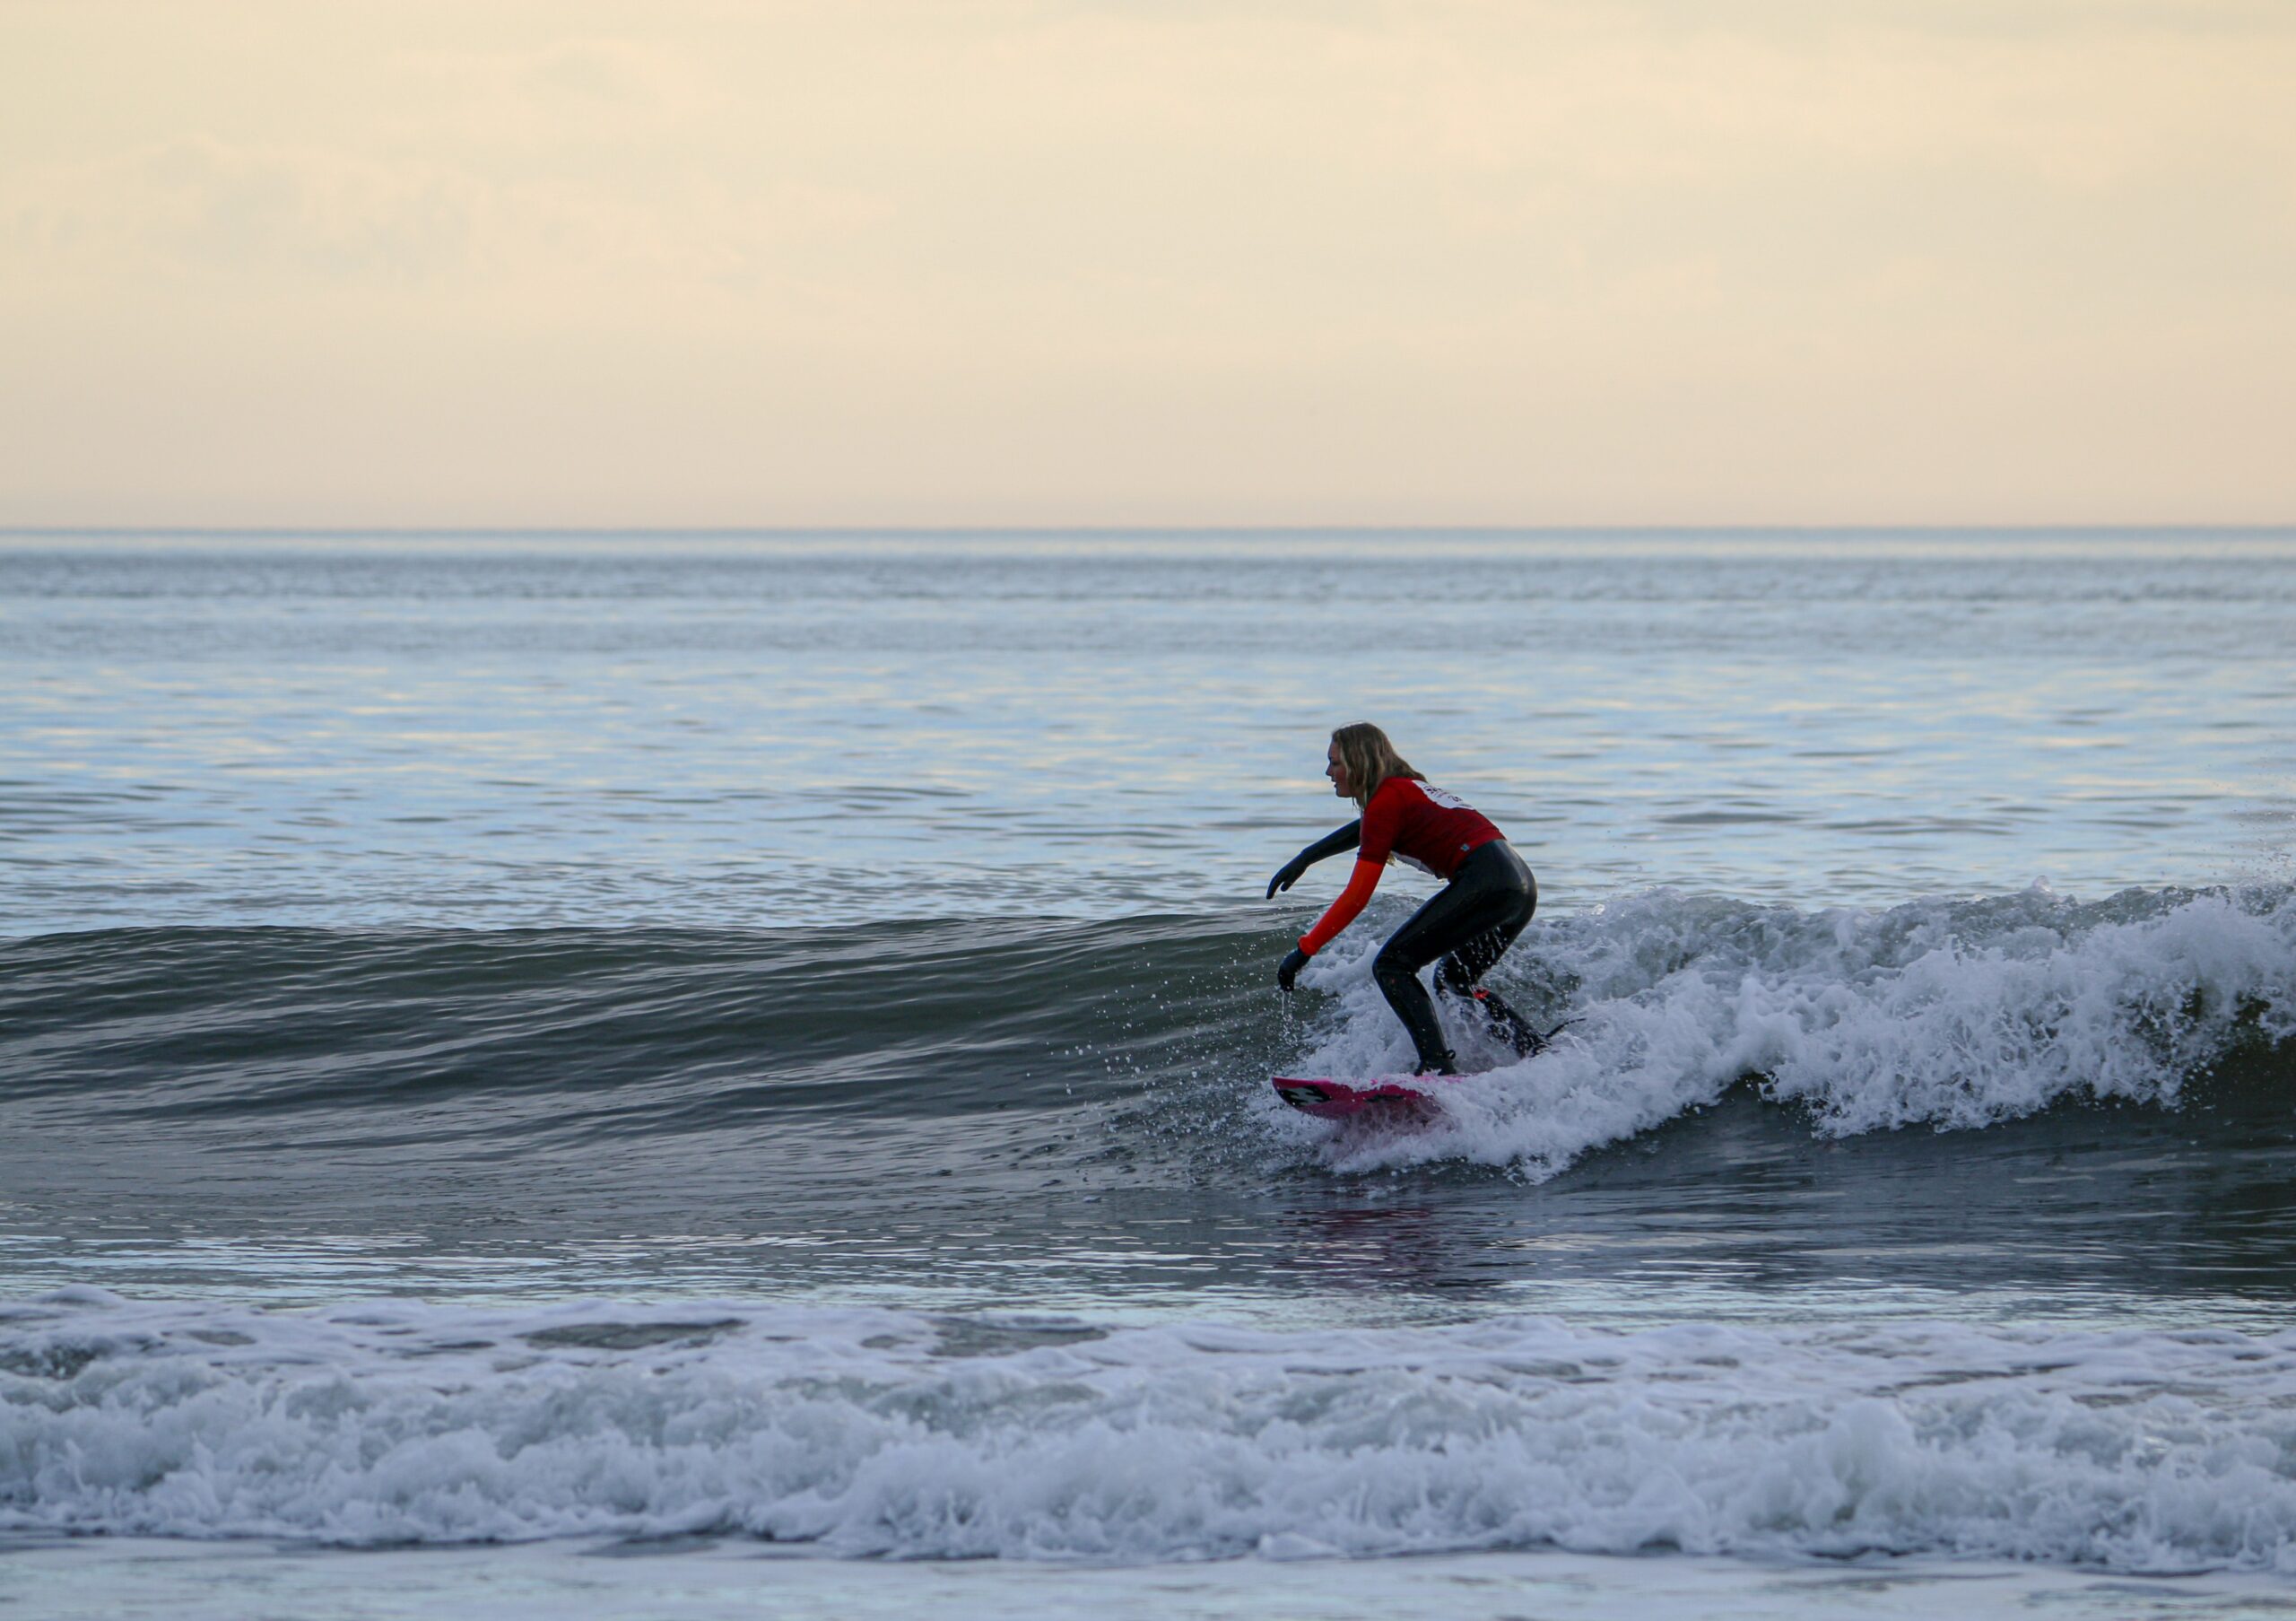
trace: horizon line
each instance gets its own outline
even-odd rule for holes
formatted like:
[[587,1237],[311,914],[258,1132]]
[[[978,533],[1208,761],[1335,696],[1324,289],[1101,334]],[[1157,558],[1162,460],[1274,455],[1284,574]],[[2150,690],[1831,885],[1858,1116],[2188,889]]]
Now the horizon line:
[[1587,536],[1853,535],[1883,536],[1983,535],[2257,536],[2296,533],[2296,519],[2272,522],[2148,521],[2137,522],[1787,523],[1346,524],[1218,522],[1187,524],[983,524],[585,525],[527,524],[291,525],[0,524],[0,537],[309,538],[378,538],[429,536],[603,538],[648,536],[744,538],[785,537],[1179,537],[1229,535],[1321,536]]

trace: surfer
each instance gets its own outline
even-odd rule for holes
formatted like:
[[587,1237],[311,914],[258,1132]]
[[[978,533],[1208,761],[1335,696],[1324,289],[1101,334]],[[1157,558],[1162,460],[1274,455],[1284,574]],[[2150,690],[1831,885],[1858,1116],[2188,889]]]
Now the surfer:
[[1537,900],[1535,877],[1496,826],[1457,797],[1431,786],[1398,754],[1379,727],[1363,722],[1340,727],[1331,736],[1326,771],[1337,796],[1355,801],[1360,816],[1299,852],[1269,880],[1267,898],[1287,890],[1316,862],[1353,849],[1358,858],[1346,888],[1279,965],[1276,982],[1288,993],[1307,962],[1362,911],[1390,858],[1399,857],[1447,884],[1387,940],[1375,958],[1374,978],[1415,1045],[1419,1074],[1457,1074],[1456,1061],[1419,972],[1439,959],[1438,988],[1479,1009],[1494,1032],[1526,1057],[1544,1048],[1546,1040],[1496,994],[1478,984],[1532,918]]

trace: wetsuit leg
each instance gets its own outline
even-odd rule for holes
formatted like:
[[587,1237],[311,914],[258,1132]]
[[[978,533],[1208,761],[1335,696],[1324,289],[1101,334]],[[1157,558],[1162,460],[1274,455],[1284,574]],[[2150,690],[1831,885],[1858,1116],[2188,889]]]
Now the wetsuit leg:
[[[1453,979],[1463,974],[1471,997],[1474,980],[1489,968],[1527,923],[1535,908],[1535,883],[1520,858],[1502,840],[1476,849],[1445,888],[1427,902],[1384,945],[1374,962],[1374,978],[1413,1041],[1421,1072],[1456,1073],[1456,1058],[1444,1040],[1433,1002],[1416,976],[1430,962],[1457,955],[1458,967],[1445,966]],[[1501,1002],[1502,1012],[1526,1033],[1529,1028]]]
[[1480,981],[1520,934],[1536,909],[1536,880],[1509,846],[1507,851],[1511,866],[1517,867],[1529,903],[1493,929],[1444,956],[1435,976],[1437,988],[1474,1006],[1494,1033],[1506,1041],[1521,1056],[1531,1056],[1545,1048],[1548,1040],[1495,991],[1481,986]]
[[1477,983],[1520,933],[1522,922],[1498,928],[1444,957],[1435,974],[1437,989],[1474,1007],[1495,1034],[1509,1043],[1519,1056],[1530,1057],[1546,1047],[1547,1039],[1495,991]]

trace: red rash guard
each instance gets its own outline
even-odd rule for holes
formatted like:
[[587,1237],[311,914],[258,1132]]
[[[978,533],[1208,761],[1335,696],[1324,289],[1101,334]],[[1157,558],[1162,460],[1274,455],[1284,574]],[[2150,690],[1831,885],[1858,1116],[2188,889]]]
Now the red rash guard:
[[1391,776],[1378,786],[1362,814],[1357,861],[1345,889],[1299,944],[1310,957],[1354,920],[1370,899],[1391,853],[1448,882],[1472,850],[1504,837],[1493,824],[1455,797],[1413,779]]

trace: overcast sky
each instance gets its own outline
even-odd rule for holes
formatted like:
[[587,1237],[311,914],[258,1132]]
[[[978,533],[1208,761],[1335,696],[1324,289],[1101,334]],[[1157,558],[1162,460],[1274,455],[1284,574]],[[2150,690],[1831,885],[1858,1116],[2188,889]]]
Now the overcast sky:
[[0,9],[0,524],[601,525],[2230,522],[2296,521],[2296,4],[2265,0],[1499,0],[731,4],[697,0],[278,4],[12,0]]

